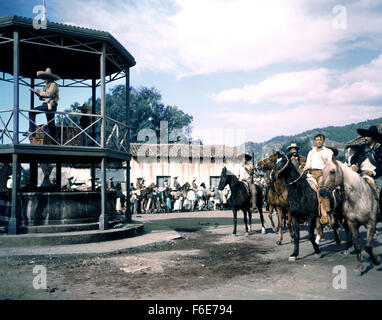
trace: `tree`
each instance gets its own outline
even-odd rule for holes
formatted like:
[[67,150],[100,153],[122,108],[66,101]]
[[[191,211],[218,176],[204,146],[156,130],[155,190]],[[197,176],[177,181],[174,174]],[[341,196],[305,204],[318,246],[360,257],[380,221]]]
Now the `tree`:
[[[158,138],[159,144],[160,130],[160,121],[168,121],[168,128],[169,132],[175,129],[182,129],[188,141],[192,143],[191,134],[192,129],[191,124],[194,118],[190,115],[185,113],[176,106],[167,106],[162,103],[162,97],[158,90],[153,88],[142,87],[138,89],[130,87],[130,142],[137,142],[138,133],[143,129],[150,129],[154,130]],[[122,123],[126,123],[126,89],[124,85],[118,85],[112,89],[105,95],[106,113],[107,116]],[[70,106],[65,112],[78,112],[77,108],[80,104],[77,102]],[[96,99],[96,113],[100,115],[100,99]],[[71,119],[79,125],[80,116],[71,116]],[[70,121],[64,119],[64,125],[70,125]],[[91,105],[91,98],[84,104]],[[99,132],[99,128],[95,131]]]

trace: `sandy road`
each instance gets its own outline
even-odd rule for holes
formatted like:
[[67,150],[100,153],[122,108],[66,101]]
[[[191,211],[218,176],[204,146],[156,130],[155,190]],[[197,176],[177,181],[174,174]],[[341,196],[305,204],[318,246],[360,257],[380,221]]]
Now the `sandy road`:
[[[156,234],[170,230],[178,231],[181,239],[165,244],[107,254],[87,256],[81,255],[63,256],[52,255],[42,256],[4,257],[0,258],[0,299],[146,299],[165,300],[179,299],[194,300],[225,299],[229,300],[252,299],[382,299],[382,266],[372,266],[365,253],[365,265],[367,269],[364,275],[360,277],[353,276],[352,271],[356,264],[355,254],[343,255],[344,244],[336,245],[330,231],[325,232],[321,245],[323,257],[317,260],[313,255],[311,244],[306,238],[307,232],[302,228],[300,258],[295,262],[289,262],[288,257],[292,251],[289,235],[285,232],[284,243],[280,246],[276,246],[277,234],[273,233],[267,216],[266,219],[267,234],[261,235],[257,213],[254,217],[253,233],[245,236],[242,215],[239,214],[238,233],[236,237],[232,236],[232,214],[229,210],[215,212],[180,213],[134,216],[135,220],[144,222],[146,233]],[[37,265],[43,265],[47,271],[47,289],[35,290],[32,285],[35,275],[32,268]],[[378,232],[374,240],[375,253],[382,256],[382,225],[378,224]],[[344,276],[341,283],[342,288],[334,288],[339,285],[338,275]],[[362,237],[364,246],[365,233],[363,230]],[[338,267],[341,274],[334,273]],[[345,239],[343,231],[340,238]]]

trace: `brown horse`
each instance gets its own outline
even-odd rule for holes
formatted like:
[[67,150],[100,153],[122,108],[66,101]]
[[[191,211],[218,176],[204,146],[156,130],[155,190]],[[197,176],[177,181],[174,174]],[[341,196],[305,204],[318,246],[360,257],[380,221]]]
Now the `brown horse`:
[[[291,223],[291,217],[286,207],[287,203],[287,190],[284,177],[280,177],[273,182],[274,183],[270,182],[270,188],[268,193],[268,197],[266,200],[269,206],[269,211],[268,215],[271,222],[273,231],[277,233],[277,229],[275,226],[272,215],[274,210],[276,211],[278,219],[278,227],[279,237],[276,243],[278,245],[282,245],[283,235],[283,217],[285,222],[287,215],[287,224],[290,234],[292,243],[294,241],[294,237],[292,228]],[[267,181],[270,181],[269,175],[275,164],[277,160],[277,155],[275,154],[271,156],[258,162],[256,165],[266,172],[267,177]]]

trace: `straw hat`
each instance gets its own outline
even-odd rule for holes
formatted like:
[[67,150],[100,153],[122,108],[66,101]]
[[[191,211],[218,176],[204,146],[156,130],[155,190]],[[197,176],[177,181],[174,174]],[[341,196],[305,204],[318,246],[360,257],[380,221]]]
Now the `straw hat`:
[[50,68],[48,68],[44,71],[38,71],[37,73],[37,77],[45,80],[46,79],[60,80],[59,79],[61,78],[57,75],[53,74]]
[[290,151],[290,149],[294,148],[298,151],[300,148],[296,143],[292,143],[290,146],[288,146],[287,150]]

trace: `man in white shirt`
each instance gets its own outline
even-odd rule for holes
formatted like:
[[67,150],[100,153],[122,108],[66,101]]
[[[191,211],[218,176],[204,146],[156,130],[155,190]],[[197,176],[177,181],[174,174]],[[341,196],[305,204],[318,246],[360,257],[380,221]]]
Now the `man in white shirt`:
[[[315,136],[315,145],[317,146],[312,148],[308,155],[307,160],[305,167],[303,171],[309,170],[309,172],[314,178],[317,182],[319,187],[322,180],[322,175],[323,175],[322,171],[328,161],[331,161],[333,154],[332,150],[324,146],[325,141],[325,137],[322,133]],[[328,216],[321,203],[319,198],[321,213],[321,223],[325,224],[328,223]]]

